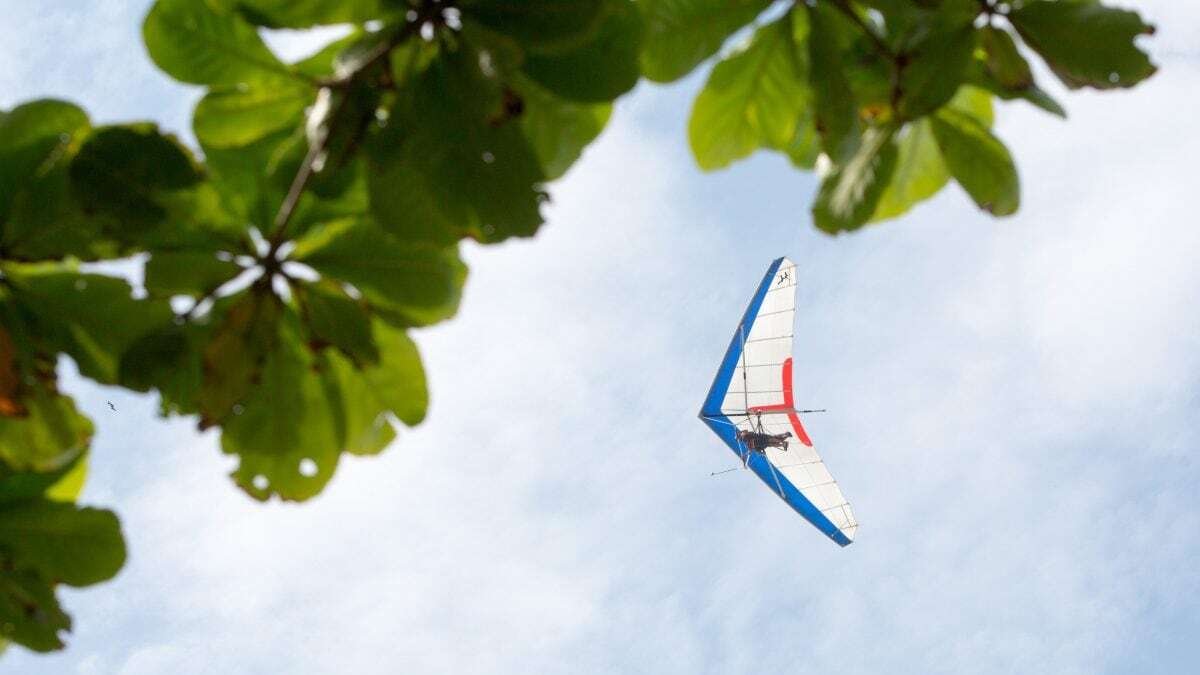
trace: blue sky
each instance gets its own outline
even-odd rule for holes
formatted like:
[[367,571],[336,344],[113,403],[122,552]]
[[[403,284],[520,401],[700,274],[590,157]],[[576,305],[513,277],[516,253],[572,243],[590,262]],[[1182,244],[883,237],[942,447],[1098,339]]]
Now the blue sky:
[[[69,379],[66,386],[98,423],[86,501],[118,510],[130,545],[130,561],[114,582],[62,594],[77,623],[67,651],[46,658],[11,649],[0,665],[18,673],[638,672],[657,673],[804,672],[1190,672],[1198,659],[1200,524],[1197,460],[1200,369],[1200,235],[1194,205],[1200,144],[1192,121],[1200,103],[1200,8],[1164,0],[1134,3],[1161,28],[1151,44],[1162,72],[1132,92],[1060,94],[1072,117],[1067,123],[1014,104],[999,107],[998,128],[1019,161],[1024,197],[1020,214],[999,222],[979,213],[955,186],[902,219],[834,239],[807,223],[814,179],[763,155],[711,176],[695,169],[685,144],[686,109],[702,75],[668,88],[644,86],[619,103],[610,128],[553,192],[548,225],[534,241],[464,248],[472,273],[459,318],[416,335],[431,376],[432,414],[379,458],[344,460],[326,493],[305,505],[257,504],[233,488],[214,433],[197,434],[188,420],[157,420],[154,400]],[[710,479],[735,460],[694,416],[738,317],[768,261],[785,253],[799,265],[796,382],[798,405],[831,409],[806,425],[862,523],[855,545],[839,550],[742,471]],[[196,91],[167,81],[145,59],[137,32],[146,2],[0,2],[0,107],[45,94],[74,99],[101,121],[149,119],[185,134]],[[281,35],[275,43],[302,51],[304,38]]]

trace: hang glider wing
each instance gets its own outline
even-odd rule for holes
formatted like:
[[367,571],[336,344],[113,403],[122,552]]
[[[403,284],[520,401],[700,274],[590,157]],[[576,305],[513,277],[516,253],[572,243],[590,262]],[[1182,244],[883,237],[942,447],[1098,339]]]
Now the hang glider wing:
[[[850,545],[856,533],[857,523],[849,505],[812,444],[795,409],[792,376],[792,355],[796,284],[795,265],[784,257],[771,263],[737,328],[701,410],[700,417],[767,486],[822,532],[842,546]],[[769,434],[791,434],[786,450],[768,446],[763,453],[750,451],[738,438],[738,430],[757,430]]]

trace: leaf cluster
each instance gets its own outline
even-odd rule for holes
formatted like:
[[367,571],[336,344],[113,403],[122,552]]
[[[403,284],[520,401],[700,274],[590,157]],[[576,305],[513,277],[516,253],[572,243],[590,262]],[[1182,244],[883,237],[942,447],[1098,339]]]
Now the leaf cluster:
[[648,41],[642,57],[646,76],[665,82],[681,77],[731,41],[737,43],[719,57],[692,109],[688,135],[697,163],[705,170],[721,169],[761,148],[784,153],[799,169],[818,169],[822,180],[811,211],[815,225],[829,234],[856,229],[867,223],[897,217],[938,192],[953,178],[980,208],[998,217],[1015,213],[1021,200],[1018,176],[1011,154],[991,130],[993,98],[1022,100],[1063,118],[1066,111],[1036,83],[1025,51],[1032,50],[1069,89],[1132,87],[1156,71],[1134,40],[1153,31],[1135,12],[1108,7],[1095,0],[815,0],[787,3],[704,0],[641,0],[650,33],[664,38]]

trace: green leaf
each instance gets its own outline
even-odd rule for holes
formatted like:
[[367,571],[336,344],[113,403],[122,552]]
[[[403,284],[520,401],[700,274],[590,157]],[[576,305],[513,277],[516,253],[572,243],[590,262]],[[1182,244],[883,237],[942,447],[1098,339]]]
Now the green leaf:
[[870,127],[863,135],[862,142],[853,157],[824,178],[812,210],[815,223],[819,229],[829,233],[854,230],[866,223],[875,211],[896,166],[897,150],[893,137],[895,132],[893,127]]
[[907,61],[901,71],[899,80],[900,96],[897,106],[897,112],[902,119],[912,120],[930,113],[948,102],[962,83],[976,44],[975,30],[969,22],[964,25],[953,24],[949,27],[930,33],[906,54]]
[[197,251],[161,251],[153,254],[145,266],[145,288],[152,295],[163,297],[182,295],[202,296],[211,292],[240,274],[244,269],[232,260],[218,258],[213,253]]
[[34,572],[44,578],[74,586],[86,586],[110,579],[119,571],[124,562],[126,553],[118,519],[111,511],[79,507],[73,504],[41,499],[34,499],[0,506],[0,549],[14,569]]
[[949,180],[949,173],[941,157],[928,119],[921,119],[908,124],[898,143],[898,151],[895,171],[882,196],[871,219],[875,221],[889,219],[905,213],[913,206],[939,192]]
[[51,583],[35,573],[0,569],[0,640],[12,641],[36,652],[46,652],[61,649],[65,646],[58,633],[70,630],[71,620],[58,603]]
[[798,54],[792,38],[792,21],[789,14],[780,19],[758,29],[745,49],[723,58],[712,71],[706,84],[694,102],[688,129],[691,148],[701,169],[708,171],[721,168],[750,154],[759,146],[776,148],[787,147],[796,134],[796,121],[807,105],[809,97],[805,59]]
[[[899,139],[896,167],[871,220],[878,221],[896,217],[906,212],[918,203],[933,196],[948,183],[950,175],[934,138],[930,122],[926,117],[906,125]],[[993,113],[990,96],[982,90],[969,86],[963,86],[946,106],[972,116],[986,126],[991,126]]]
[[330,353],[322,361],[322,372],[323,384],[329,397],[336,433],[341,440],[341,450],[357,455],[368,455],[377,454],[387,447],[396,437],[396,432],[385,408],[378,399],[360,371],[348,360],[335,353]]
[[256,499],[264,500],[275,494],[286,500],[303,500],[318,494],[334,473],[342,447],[337,431],[335,412],[336,401],[331,401],[323,381],[314,370],[313,356],[303,346],[289,309],[289,316],[281,325],[278,342],[267,358],[261,372],[261,380],[245,401],[244,408],[224,421],[221,442],[224,453],[239,455],[239,464],[232,475],[239,486]]
[[543,222],[539,207],[544,198],[540,185],[545,178],[534,152],[513,115],[511,99],[494,76],[481,71],[479,56],[465,47],[456,52],[442,54],[428,69],[399,92],[385,128],[368,143],[371,166],[368,177],[372,213],[383,227],[403,239],[446,245],[468,236],[487,244],[515,236],[532,236]]
[[997,216],[1013,214],[1018,208],[1020,197],[1019,182],[1015,165],[1007,149],[986,127],[973,117],[953,109],[943,109],[931,118],[932,130],[946,164],[954,178],[959,182],[979,207]]
[[428,398],[425,373],[416,346],[404,331],[381,321],[374,321],[373,326],[374,339],[380,347],[381,360],[378,365],[363,368],[361,372],[373,395],[384,407],[408,426],[414,426],[422,422],[427,412]]
[[282,306],[280,300],[267,288],[258,284],[239,296],[224,314],[203,351],[203,381],[196,401],[201,413],[200,428],[203,429],[223,421],[254,390],[270,354],[276,349]]
[[457,5],[461,11],[464,22],[474,21],[491,30],[514,39],[527,49],[538,50],[567,49],[579,46],[591,39],[603,20],[606,0],[524,0],[520,2],[509,0],[461,0]]
[[459,261],[455,247],[441,247],[415,242],[403,241],[389,235],[367,220],[344,220],[316,228],[298,242],[290,258],[309,265],[324,275],[352,285],[371,306],[387,314],[403,325],[429,325],[453,316],[457,309],[467,268]]
[[130,286],[122,279],[96,274],[81,274],[58,265],[20,266],[8,265],[5,272],[12,286],[14,299],[33,320],[35,333],[51,347],[72,357],[83,375],[105,384],[115,383],[121,354],[138,338],[171,320],[172,314],[166,302],[132,299]]
[[1157,70],[1146,53],[1137,47],[1134,41],[1138,35],[1153,35],[1154,27],[1143,22],[1137,12],[1107,7],[1092,0],[1026,0],[1008,13],[1008,18],[1029,46],[1039,53],[1064,84],[1073,89],[1088,86],[1099,89],[1133,86],[1154,74]]
[[296,75],[271,52],[258,35],[257,30],[239,15],[205,0],[157,0],[146,17],[143,26],[143,38],[151,59],[165,72],[179,81],[216,86],[225,85],[277,83],[281,80],[295,79]]
[[10,468],[4,460],[0,459],[0,509],[6,503],[26,500],[43,496],[56,501],[72,502],[76,500],[81,490],[87,474],[87,452],[75,453],[74,459],[51,471],[26,470]]
[[844,31],[844,19],[824,2],[813,6],[807,6],[811,28],[808,41],[809,51],[809,72],[814,106],[816,127],[821,137],[824,151],[835,164],[841,164],[854,154],[859,144],[860,123],[857,104],[845,74],[840,51],[842,47],[837,36]]
[[611,104],[578,104],[558,98],[526,78],[518,76],[510,83],[514,92],[521,98],[523,109],[520,119],[521,126],[541,165],[548,181],[561,177],[580,156],[584,148],[596,138],[605,127],[612,110]]
[[771,4],[771,0],[639,0],[638,4],[645,20],[646,32],[641,54],[642,73],[650,79],[659,82],[669,82],[681,78],[718,51],[729,36],[753,20]]
[[310,348],[317,349],[332,345],[358,365],[378,362],[380,358],[379,350],[372,337],[371,322],[364,306],[346,294],[337,284],[326,280],[322,283],[296,285],[294,289],[301,308],[301,316],[308,330]]
[[325,0],[217,0],[225,8],[238,10],[243,18],[256,25],[271,28],[309,28],[313,26],[348,23],[361,23],[386,17],[390,13],[407,9],[408,5],[401,0],[340,0],[336,2]]
[[1013,90],[1005,87],[987,70],[985,61],[977,58],[968,69],[966,82],[970,84],[988,91],[1004,100],[1022,99],[1052,114],[1065,118],[1067,113],[1061,105],[1035,84],[1031,85],[1023,90]]
[[202,144],[212,147],[238,147],[247,145],[279,130],[294,128],[302,122],[305,108],[312,103],[314,93],[309,87],[281,85],[211,90],[198,104],[193,115],[193,131]]
[[204,380],[203,352],[212,331],[212,326],[192,322],[179,325],[172,323],[144,336],[130,346],[123,356],[119,369],[119,383],[126,388],[142,392],[156,389],[160,392],[162,413],[190,414],[198,411],[199,392]]
[[604,17],[592,39],[578,48],[541,51],[528,54],[523,67],[525,74],[553,93],[566,99],[588,103],[607,102],[632,89],[640,78],[638,58],[641,45],[642,21],[636,6],[628,0],[607,0],[604,4]]
[[125,240],[133,239],[131,232],[144,231],[162,222],[169,215],[161,199],[164,193],[193,187],[202,180],[200,170],[188,151],[173,137],[160,135],[156,127],[150,123],[100,128],[88,138],[71,164],[70,173],[75,193],[87,213],[109,216],[114,223],[109,227]]
[[90,125],[86,113],[71,103],[49,99],[42,99],[18,106],[0,118],[0,227],[4,223],[17,193],[48,172],[75,139],[86,133]]
[[1020,53],[1013,39],[1007,31],[991,26],[985,26],[981,31],[981,44],[986,55],[986,68],[988,73],[1005,88],[1012,90],[1022,90],[1034,85],[1034,80],[1029,64]]

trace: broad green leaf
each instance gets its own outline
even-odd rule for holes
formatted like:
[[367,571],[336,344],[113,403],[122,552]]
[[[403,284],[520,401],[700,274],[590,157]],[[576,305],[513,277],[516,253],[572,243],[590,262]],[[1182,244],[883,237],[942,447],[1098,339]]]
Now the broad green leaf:
[[396,433],[385,407],[376,396],[361,372],[348,360],[335,353],[329,353],[323,361],[322,376],[324,385],[329,396],[337,436],[342,440],[342,450],[357,455],[377,454],[395,439]]
[[198,141],[209,147],[240,147],[251,143],[280,130],[294,128],[300,124],[306,107],[312,103],[314,93],[310,88],[283,84],[250,88],[233,88],[213,90],[200,100],[193,115],[193,129]]
[[459,261],[455,247],[442,247],[396,239],[368,221],[345,220],[316,228],[298,241],[290,258],[308,265],[330,278],[351,284],[371,306],[406,325],[429,325],[453,316],[457,309],[467,268]]
[[809,107],[797,119],[792,137],[784,147],[778,149],[783,152],[794,166],[803,170],[813,170],[820,155],[820,143],[813,117],[813,111]]
[[951,174],[967,192],[979,207],[997,216],[1013,214],[1018,208],[1020,197],[1019,183],[1016,168],[1007,149],[987,128],[973,117],[952,109],[943,109],[930,118],[932,129],[942,155]]
[[1008,18],[1029,46],[1039,53],[1064,84],[1073,89],[1088,86],[1099,89],[1133,86],[1154,74],[1156,67],[1151,63],[1147,54],[1137,47],[1134,41],[1139,35],[1153,35],[1154,27],[1142,21],[1137,12],[1107,7],[1093,0],[1026,0],[1007,14]]
[[218,258],[212,252],[190,251],[163,251],[154,253],[145,265],[144,286],[151,295],[163,297],[182,295],[202,296],[211,292],[239,275],[244,269],[232,260]]
[[87,472],[87,452],[81,452],[76,454],[74,459],[51,471],[21,470],[10,467],[0,458],[0,509],[8,502],[23,501],[43,496],[56,501],[72,502],[76,500],[85,480]]
[[526,58],[523,72],[551,92],[565,99],[588,103],[605,103],[632,89],[640,78],[638,58],[641,45],[642,23],[637,7],[629,0],[607,0],[604,4],[604,17],[592,39],[577,48],[530,52]]
[[380,348],[381,360],[378,365],[363,368],[361,372],[374,397],[389,411],[408,426],[414,426],[422,422],[427,412],[428,398],[425,374],[416,346],[403,330],[378,320],[372,323],[374,338]]
[[265,84],[294,79],[296,75],[272,53],[259,36],[256,29],[235,12],[217,6],[206,0],[157,0],[146,17],[143,26],[143,39],[151,59],[165,72],[179,81],[213,86],[247,84]]
[[1067,113],[1061,105],[1034,83],[1022,90],[1012,90],[1005,87],[986,69],[986,61],[976,58],[968,69],[966,80],[969,84],[985,89],[1004,100],[1022,99],[1052,114],[1065,118]]
[[547,180],[553,180],[563,175],[580,156],[584,148],[596,138],[604,128],[612,111],[611,104],[580,104],[558,98],[527,79],[519,76],[510,83],[522,103],[523,110],[520,116],[521,126],[541,165]]
[[930,113],[948,102],[962,83],[976,44],[975,32],[970,23],[959,25],[953,24],[949,27],[930,34],[916,44],[906,56],[906,63],[900,72],[897,111],[903,120],[913,120]]
[[[907,125],[899,137],[896,167],[871,220],[876,221],[888,219],[901,215],[920,202],[931,197],[942,189],[949,181],[950,175],[939,150],[928,118],[923,118]],[[991,126],[993,114],[990,96],[984,91],[971,86],[962,86],[946,106],[972,116],[986,126]]]
[[824,232],[833,233],[857,229],[867,222],[874,212],[895,168],[897,157],[897,149],[893,138],[895,131],[893,127],[870,127],[863,135],[862,141],[856,153],[843,166],[835,168],[823,181],[812,209],[815,224]]
[[306,327],[310,348],[319,349],[332,345],[358,365],[377,363],[380,357],[379,350],[372,337],[371,320],[363,304],[348,296],[337,284],[327,282],[299,285],[294,289],[301,311],[301,317]]
[[237,10],[246,20],[256,25],[271,28],[307,28],[318,25],[350,23],[362,23],[375,19],[385,18],[388,14],[408,9],[408,5],[402,0],[340,0],[333,2],[326,0],[217,0],[224,8]]
[[669,82],[681,78],[718,51],[729,36],[753,20],[771,4],[771,0],[640,0],[638,4],[644,18],[646,34],[642,44],[641,65],[643,74],[650,79],[659,82]]
[[579,46],[591,39],[604,17],[605,0],[524,0],[520,2],[509,0],[461,0],[456,4],[461,11],[464,22],[474,21],[498,33],[511,37],[528,50],[567,49]]
[[73,504],[41,499],[34,499],[0,505],[0,550],[15,569],[34,572],[44,578],[74,586],[86,586],[107,580],[116,574],[124,563],[126,553],[118,519],[111,511],[79,507]]
[[179,325],[172,323],[144,336],[130,346],[122,358],[119,370],[119,383],[126,388],[142,392],[158,389],[161,399],[160,407],[163,414],[189,414],[198,412],[198,395],[204,379],[203,350],[213,327],[190,322]]
[[792,38],[792,21],[789,14],[757,30],[747,46],[717,63],[704,87],[694,102],[688,128],[691,147],[699,167],[706,171],[722,168],[750,154],[760,146],[775,148],[787,147],[795,136],[797,119],[808,104],[806,61],[798,52]]
[[31,318],[37,334],[52,348],[66,353],[76,362],[81,374],[104,384],[115,383],[121,354],[137,339],[171,320],[172,314],[166,302],[133,299],[126,280],[97,274],[81,274],[59,266],[9,266],[4,269],[13,287],[13,298]]
[[203,381],[196,401],[201,413],[200,428],[206,428],[227,419],[231,411],[252,393],[263,371],[265,362],[277,347],[282,306],[280,300],[264,286],[257,284],[236,301],[221,318],[203,352]]
[[88,474],[88,456],[85,452],[58,479],[49,486],[45,493],[46,498],[54,501],[65,502],[75,502],[82,491]]
[[156,127],[150,124],[105,127],[96,131],[88,138],[71,164],[70,173],[75,193],[85,211],[91,214],[108,215],[114,222],[110,227],[126,240],[133,239],[132,234],[156,226],[168,216],[161,199],[162,193],[193,187],[203,179],[200,170],[188,151],[173,137],[160,135]]
[[338,401],[332,400],[320,376],[315,371],[314,356],[301,344],[294,316],[282,322],[278,341],[262,368],[260,381],[245,401],[244,408],[224,420],[221,441],[223,452],[239,456],[239,464],[232,475],[239,486],[256,499],[264,500],[275,494],[286,500],[302,500],[317,495],[333,474],[342,449],[342,440],[338,435],[335,411]]
[[899,140],[896,167],[871,219],[875,221],[889,219],[903,214],[916,204],[932,196],[941,190],[949,180],[949,173],[937,147],[928,119],[920,119],[907,125]]
[[838,38],[844,19],[824,2],[813,6],[807,6],[811,27],[809,39],[809,73],[815,113],[815,125],[821,137],[824,151],[836,165],[848,161],[855,152],[859,144],[860,123],[857,104],[849,84],[845,77],[840,51],[842,47]]
[[21,417],[27,414],[27,410],[21,399],[26,387],[19,359],[18,348],[4,325],[0,323],[0,416],[15,417]]
[[467,47],[452,53],[445,52],[423,73],[398,93],[386,127],[369,142],[370,169],[368,175],[371,209],[381,226],[402,239],[446,245],[468,236],[485,243],[499,242],[512,236],[532,236],[543,222],[539,207],[544,198],[540,185],[545,178],[536,156],[506,100],[499,81],[481,70],[479,57]]
[[1026,89],[1034,84],[1033,76],[1029,65],[1019,51],[1013,39],[1006,30],[986,25],[981,31],[981,45],[985,51],[987,72],[1001,85],[1007,89],[1017,91]]
[[5,222],[14,199],[19,191],[48,172],[73,141],[88,130],[89,122],[85,111],[71,103],[49,99],[42,99],[18,106],[0,118],[0,226],[5,232],[5,240],[9,239]]
[[58,633],[70,630],[71,619],[62,609],[55,596],[52,583],[39,575],[26,571],[16,571],[0,568],[0,640],[12,641],[36,652],[47,652],[64,648],[64,644]]

